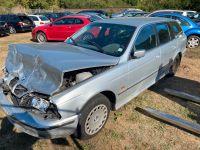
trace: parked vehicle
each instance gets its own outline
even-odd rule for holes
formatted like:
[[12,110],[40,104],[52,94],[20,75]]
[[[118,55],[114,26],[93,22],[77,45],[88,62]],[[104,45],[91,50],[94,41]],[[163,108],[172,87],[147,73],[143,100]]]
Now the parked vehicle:
[[29,15],[29,16],[35,24],[36,26],[36,27],[45,25],[50,24],[50,20],[46,17],[42,15]]
[[198,13],[194,16],[193,21],[196,22],[199,26],[200,24],[200,13]]
[[13,33],[20,32],[31,31],[35,26],[34,22],[27,16],[23,14],[3,14],[5,15],[0,15],[0,21],[8,22],[7,23],[9,27],[9,30],[11,34]]
[[127,14],[137,12],[144,12],[142,10],[138,9],[127,9],[123,10],[121,12],[113,13],[111,16],[111,18],[123,17]]
[[105,19],[109,18],[108,17],[104,15],[99,13],[87,12],[82,12],[80,13],[76,13],[78,14],[82,14],[96,16],[94,17],[100,18],[96,20]]
[[0,36],[7,35],[9,35],[9,27],[7,23],[3,21],[0,21]]
[[83,27],[91,22],[90,17],[91,16],[85,15],[73,15],[69,16],[66,16],[58,19],[51,23],[51,24],[34,28],[32,31],[32,37],[35,41],[36,40],[41,43],[43,42],[55,40],[59,41],[63,41],[65,40],[77,31]]
[[109,18],[109,16],[107,12],[102,10],[83,10],[79,12],[78,11],[78,15],[80,12],[81,14],[86,13],[95,13],[102,17],[103,19],[106,15],[107,18]]
[[158,10],[151,13],[148,15],[152,17],[157,16],[157,14],[166,13],[175,13],[180,14],[187,17],[192,18],[196,15],[197,12],[196,11],[184,10],[171,10],[165,9],[167,10]]
[[70,11],[67,11],[63,12],[51,12],[39,13],[35,13],[35,15],[44,15],[45,16],[52,22],[57,19],[59,18],[73,14],[74,13],[68,12]]
[[160,13],[162,14],[158,14],[154,15],[156,14],[152,15],[156,17],[161,17],[170,18],[176,20],[181,26],[183,30],[186,35],[188,40],[187,41],[187,47],[191,48],[195,48],[199,46],[200,44],[200,26],[193,21],[189,18],[181,15],[180,14],[172,13]]
[[148,12],[129,12],[122,17],[140,17],[145,16],[149,14]]
[[187,38],[176,21],[164,18],[144,18],[130,18],[108,19],[102,20],[89,24],[62,43],[28,44],[16,44],[10,45],[4,71],[5,75],[2,81],[0,92],[0,104],[10,121],[25,132],[33,136],[45,138],[53,138],[62,137],[71,134],[83,139],[91,138],[99,132],[105,124],[108,118],[110,110],[115,110],[127,103],[143,91],[155,83],[166,75],[174,75],[186,50],[186,44]]

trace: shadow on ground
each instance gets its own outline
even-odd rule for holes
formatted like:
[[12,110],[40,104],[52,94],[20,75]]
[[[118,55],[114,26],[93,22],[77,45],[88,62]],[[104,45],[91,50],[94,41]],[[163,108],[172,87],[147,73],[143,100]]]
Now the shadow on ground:
[[153,91],[175,102],[189,110],[192,113],[188,114],[189,119],[190,118],[197,121],[197,123],[199,123],[200,125],[200,105],[194,103],[177,97],[168,95],[164,90],[166,88],[172,89],[180,91],[186,92],[193,95],[200,96],[200,82],[188,79],[175,76],[176,77],[168,78],[164,78],[148,89],[152,91]]
[[[33,149],[33,145],[40,139],[29,135],[25,133],[21,132],[20,133],[16,132],[14,127],[13,124],[10,123],[7,117],[3,118],[0,118],[0,125],[1,123],[0,132],[0,149],[3,150],[12,150],[10,149],[19,150],[31,150]],[[68,138],[61,138],[48,140],[53,144],[50,146],[55,146],[55,149],[57,149],[57,146],[61,146],[62,148],[66,147],[67,148],[75,148],[82,150],[83,148],[77,139],[71,136],[70,138],[69,136],[70,141],[68,141]],[[53,147],[52,149],[54,149]],[[48,145],[48,142],[47,143]]]

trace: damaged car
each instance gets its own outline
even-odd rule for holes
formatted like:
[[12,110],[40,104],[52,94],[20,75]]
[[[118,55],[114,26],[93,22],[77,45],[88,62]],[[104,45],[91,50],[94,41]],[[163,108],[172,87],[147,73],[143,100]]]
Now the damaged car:
[[177,22],[166,18],[120,18],[118,19],[108,19],[95,22],[88,25],[70,37],[64,43],[48,43],[40,44],[36,43],[28,44],[13,44],[9,45],[9,50],[4,69],[4,76],[1,81],[0,96],[0,103],[1,107],[7,115],[8,119],[18,128],[26,133],[36,137],[45,138],[57,138],[72,134],[81,139],[87,139],[92,137],[98,133],[104,126],[111,110],[116,110],[131,100],[143,91],[155,83],[166,75],[174,75],[181,61],[182,56],[186,50],[186,37]]

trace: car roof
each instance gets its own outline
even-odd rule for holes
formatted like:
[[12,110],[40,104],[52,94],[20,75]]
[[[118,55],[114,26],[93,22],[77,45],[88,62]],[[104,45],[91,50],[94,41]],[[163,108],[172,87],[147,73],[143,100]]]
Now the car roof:
[[118,24],[125,25],[134,26],[136,27],[151,23],[157,23],[169,21],[174,21],[174,20],[166,18],[154,17],[137,17],[133,18],[129,17],[125,17],[121,18],[117,18],[109,19],[99,20],[95,22],[104,23]]

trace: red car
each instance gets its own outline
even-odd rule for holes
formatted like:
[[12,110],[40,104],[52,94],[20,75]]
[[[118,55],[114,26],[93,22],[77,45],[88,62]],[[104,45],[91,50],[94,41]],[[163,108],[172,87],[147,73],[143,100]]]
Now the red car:
[[66,16],[58,19],[51,23],[51,24],[44,26],[37,27],[32,30],[32,37],[35,41],[36,40],[41,43],[43,42],[55,40],[58,41],[63,41],[65,40],[77,31],[79,30],[86,25],[92,22],[93,21],[90,16],[84,15],[74,15],[70,16]]

